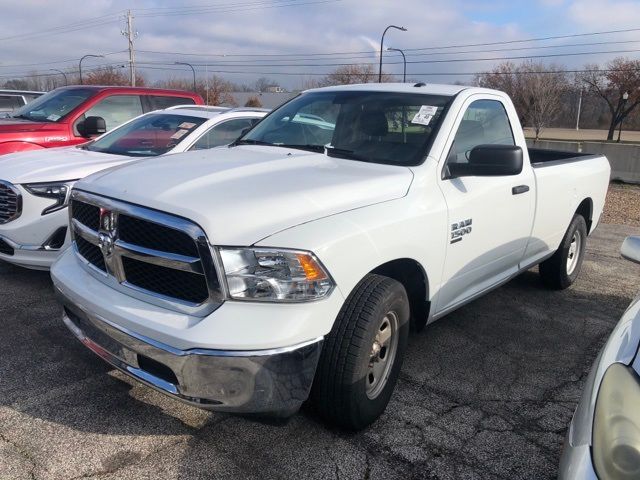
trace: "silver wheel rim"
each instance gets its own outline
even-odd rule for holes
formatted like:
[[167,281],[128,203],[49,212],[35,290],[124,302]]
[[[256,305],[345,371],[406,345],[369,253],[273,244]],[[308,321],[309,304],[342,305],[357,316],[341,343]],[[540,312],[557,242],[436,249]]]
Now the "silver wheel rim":
[[366,385],[366,393],[368,398],[375,399],[383,390],[389,378],[396,354],[398,342],[398,318],[396,312],[390,311],[382,318],[377,327],[375,336],[371,347],[367,373],[365,381]]
[[571,275],[575,270],[578,264],[579,259],[581,250],[582,238],[580,233],[576,230],[572,238],[567,257],[566,270],[568,275]]

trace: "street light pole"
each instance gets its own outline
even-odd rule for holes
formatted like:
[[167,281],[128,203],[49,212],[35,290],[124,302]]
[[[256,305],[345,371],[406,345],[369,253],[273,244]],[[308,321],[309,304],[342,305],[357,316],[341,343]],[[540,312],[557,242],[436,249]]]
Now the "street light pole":
[[92,57],[97,58],[104,58],[104,55],[100,55],[88,54],[80,58],[79,65],[79,78],[81,86],[83,84],[82,71],[82,61],[86,58]]
[[579,126],[581,111],[583,96],[583,89],[581,86],[578,102],[577,113],[576,124],[576,128],[577,132],[579,130]]
[[395,51],[400,52],[403,58],[404,67],[403,68],[403,83],[407,82],[406,81],[406,70],[407,66],[406,57],[402,49],[388,47],[386,51]]
[[65,84],[66,87],[68,84],[68,80],[66,75],[63,71],[56,69],[49,69],[52,71],[60,73],[64,78]]
[[[629,97],[629,93],[625,91],[622,97],[622,105],[620,110],[620,114],[622,114],[624,110],[624,108],[627,102]],[[617,143],[619,143],[621,139],[621,135],[622,125],[624,117],[623,116],[620,120],[619,125],[619,129]]]
[[189,66],[191,69],[193,73],[193,89],[194,93],[198,93],[196,91],[196,75],[194,67],[190,63],[184,62],[173,62],[177,65],[182,65]]
[[388,30],[392,28],[395,29],[402,31],[407,31],[406,27],[402,27],[394,25],[390,25],[385,28],[385,29],[382,35],[381,40],[380,49],[379,72],[378,83],[381,83],[382,79],[382,66],[383,50],[384,38]]

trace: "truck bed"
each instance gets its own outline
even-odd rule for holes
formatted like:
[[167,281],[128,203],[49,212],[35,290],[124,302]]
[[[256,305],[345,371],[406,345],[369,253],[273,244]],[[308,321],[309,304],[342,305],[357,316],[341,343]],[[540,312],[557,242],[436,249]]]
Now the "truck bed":
[[586,160],[598,156],[588,153],[581,153],[558,150],[545,149],[539,148],[528,148],[529,156],[531,164],[534,167],[553,163],[554,162],[564,162],[562,163]]

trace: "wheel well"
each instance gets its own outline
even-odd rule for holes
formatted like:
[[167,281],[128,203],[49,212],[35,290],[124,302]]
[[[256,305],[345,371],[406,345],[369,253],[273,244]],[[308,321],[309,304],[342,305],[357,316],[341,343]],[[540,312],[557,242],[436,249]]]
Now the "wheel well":
[[426,324],[428,317],[430,308],[429,295],[429,287],[427,275],[421,265],[413,259],[404,258],[394,260],[381,265],[370,272],[376,274],[386,276],[400,282],[404,287],[407,293],[410,305],[411,317],[411,325],[413,330],[418,331],[422,329]]
[[592,222],[593,206],[593,202],[591,198],[586,198],[581,202],[576,211],[576,214],[582,215],[587,224],[587,232],[590,233],[591,231]]

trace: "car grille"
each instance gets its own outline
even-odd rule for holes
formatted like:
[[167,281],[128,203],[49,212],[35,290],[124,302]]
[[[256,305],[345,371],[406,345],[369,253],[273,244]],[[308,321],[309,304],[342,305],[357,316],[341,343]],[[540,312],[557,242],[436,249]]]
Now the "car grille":
[[142,207],[74,190],[71,197],[70,210],[73,242],[76,253],[83,259],[90,271],[94,271],[104,281],[132,296],[183,312],[197,314],[210,312],[222,302],[222,294],[213,256],[204,232],[194,223],[182,218]]
[[0,224],[5,224],[19,217],[22,211],[22,198],[18,189],[9,182],[0,181]]

